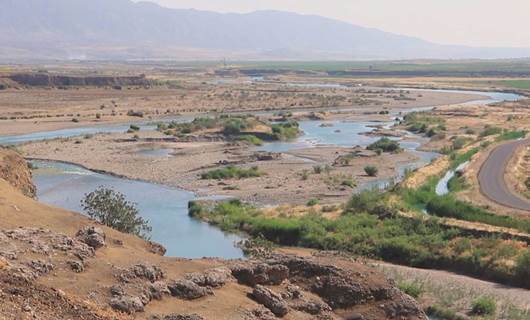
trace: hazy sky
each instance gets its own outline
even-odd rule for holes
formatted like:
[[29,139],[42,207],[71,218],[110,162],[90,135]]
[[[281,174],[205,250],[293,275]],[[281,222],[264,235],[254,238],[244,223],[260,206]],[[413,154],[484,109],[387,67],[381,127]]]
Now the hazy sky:
[[530,0],[147,0],[159,3],[164,6],[178,8],[191,8],[224,12],[246,12],[269,9],[289,11],[310,14],[316,14],[341,20],[364,26],[377,28],[396,33],[420,37],[437,43],[485,46],[509,46],[530,47]]

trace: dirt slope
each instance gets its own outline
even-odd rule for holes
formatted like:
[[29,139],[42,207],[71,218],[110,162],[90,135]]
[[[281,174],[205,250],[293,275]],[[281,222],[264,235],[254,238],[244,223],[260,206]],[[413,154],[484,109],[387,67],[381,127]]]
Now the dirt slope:
[[[335,268],[332,261],[286,255],[274,255],[259,260],[227,261],[213,259],[191,260],[165,257],[152,253],[152,246],[141,239],[95,224],[81,215],[41,204],[20,192],[20,179],[12,180],[13,172],[2,171],[0,178],[0,297],[3,303],[0,308],[0,319],[145,319],[275,319],[279,317],[289,319],[427,319],[416,302],[395,288],[391,282],[368,266],[355,262]],[[28,167],[20,165],[20,159],[10,151],[4,150],[2,167],[18,166],[15,176],[28,178]],[[180,318],[176,315],[197,315],[194,317]]]

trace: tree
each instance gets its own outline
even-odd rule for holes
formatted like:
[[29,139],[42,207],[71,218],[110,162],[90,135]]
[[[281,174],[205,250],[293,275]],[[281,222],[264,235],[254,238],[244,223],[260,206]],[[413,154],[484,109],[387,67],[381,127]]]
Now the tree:
[[103,224],[122,232],[136,235],[141,237],[147,239],[152,229],[149,225],[149,222],[139,216],[139,211],[134,203],[127,201],[124,195],[111,189],[100,186],[94,191],[85,195],[85,197],[81,202],[82,207],[89,217],[98,221]]

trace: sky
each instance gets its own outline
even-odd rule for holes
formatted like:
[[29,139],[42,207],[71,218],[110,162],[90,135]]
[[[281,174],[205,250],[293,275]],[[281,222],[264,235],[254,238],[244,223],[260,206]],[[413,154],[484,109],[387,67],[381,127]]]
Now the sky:
[[158,3],[162,6],[176,8],[190,8],[223,12],[249,12],[259,10],[281,10],[307,14],[315,14],[337,19],[366,27],[371,27],[399,34],[419,37],[423,39],[442,44],[448,44],[482,46],[530,47],[530,0],[146,0]]

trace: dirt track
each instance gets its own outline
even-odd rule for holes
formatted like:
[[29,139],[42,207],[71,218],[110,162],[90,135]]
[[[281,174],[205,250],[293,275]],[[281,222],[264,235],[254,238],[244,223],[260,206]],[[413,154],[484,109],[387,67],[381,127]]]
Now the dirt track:
[[530,201],[524,199],[512,193],[507,186],[504,178],[504,174],[508,163],[513,154],[518,147],[524,144],[529,144],[530,140],[520,140],[504,144],[494,149],[488,158],[481,167],[478,178],[479,180],[481,192],[490,199],[502,205],[513,208],[523,210],[530,211]]

